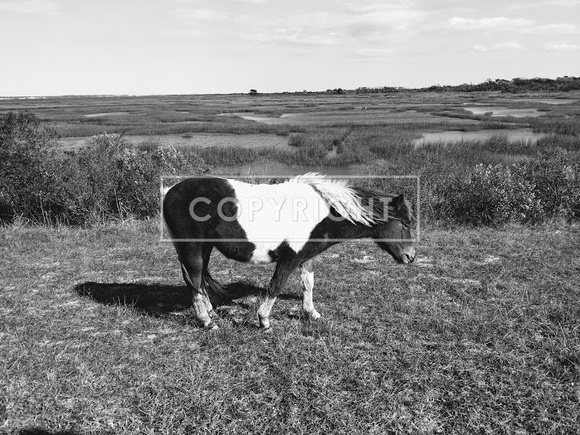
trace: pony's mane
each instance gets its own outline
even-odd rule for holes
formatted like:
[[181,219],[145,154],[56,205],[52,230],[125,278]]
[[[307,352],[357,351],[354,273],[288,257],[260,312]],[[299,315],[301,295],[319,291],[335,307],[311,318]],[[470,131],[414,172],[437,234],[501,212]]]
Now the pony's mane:
[[377,219],[373,216],[373,211],[363,206],[361,198],[355,189],[345,180],[328,179],[325,175],[313,172],[293,177],[287,182],[294,183],[302,183],[307,184],[314,188],[321,197],[326,201],[328,205],[333,207],[337,213],[352,223],[360,223],[369,226],[377,223]]

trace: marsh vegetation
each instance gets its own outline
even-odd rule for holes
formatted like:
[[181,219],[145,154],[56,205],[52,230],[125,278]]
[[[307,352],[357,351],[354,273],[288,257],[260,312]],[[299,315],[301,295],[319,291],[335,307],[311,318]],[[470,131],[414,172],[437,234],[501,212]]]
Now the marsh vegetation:
[[[131,204],[141,203],[136,217],[153,217],[157,208],[154,180],[162,173],[171,174],[185,170],[188,162],[195,162],[196,171],[233,175],[272,174],[292,175],[314,170],[341,175],[421,175],[423,217],[429,220],[453,222],[464,213],[465,205],[451,211],[451,204],[466,204],[468,193],[485,198],[480,206],[487,210],[485,219],[459,219],[463,223],[497,225],[509,222],[537,222],[552,218],[575,219],[580,215],[580,198],[577,173],[579,164],[580,100],[577,94],[508,95],[495,93],[428,93],[314,95],[237,95],[142,97],[63,98],[39,100],[4,100],[0,102],[0,111],[7,112],[28,108],[44,134],[30,153],[36,156],[37,181],[17,175],[3,192],[3,213],[18,216],[42,222],[84,224],[116,217],[125,218],[133,213]],[[97,195],[70,194],[87,185],[100,186],[96,191],[112,193],[93,208],[90,200]],[[12,143],[20,143],[23,130],[5,121],[7,138],[12,134]],[[143,188],[143,198],[125,198],[133,195],[123,179],[131,179]],[[499,116],[484,110],[479,115],[471,112],[472,107],[501,107],[508,111]],[[84,198],[82,204],[67,204],[67,197]],[[42,198],[22,195],[27,191],[42,192]],[[504,180],[500,191],[491,186],[495,180]],[[521,208],[518,203],[535,204]]]

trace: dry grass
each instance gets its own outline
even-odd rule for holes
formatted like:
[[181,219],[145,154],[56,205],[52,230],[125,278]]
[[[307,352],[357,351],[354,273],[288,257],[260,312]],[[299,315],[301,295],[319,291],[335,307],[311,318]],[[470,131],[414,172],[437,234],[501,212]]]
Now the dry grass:
[[[578,228],[554,225],[538,228],[509,227],[504,230],[423,228],[418,261],[409,267],[397,266],[372,244],[344,244],[325,253],[316,264],[315,302],[324,319],[312,324],[300,319],[297,276],[291,277],[286,294],[273,308],[274,333],[260,332],[255,317],[256,296],[249,295],[219,309],[221,330],[214,334],[202,331],[195,324],[171,245],[159,243],[156,224],[131,222],[85,229],[16,226],[0,229],[2,288],[0,295],[0,432],[21,433],[38,428],[50,433],[263,433],[577,433],[580,429],[578,406],[580,398],[579,268]],[[239,265],[216,255],[211,262],[215,277],[224,282],[239,282],[263,288],[271,273],[271,267]]]

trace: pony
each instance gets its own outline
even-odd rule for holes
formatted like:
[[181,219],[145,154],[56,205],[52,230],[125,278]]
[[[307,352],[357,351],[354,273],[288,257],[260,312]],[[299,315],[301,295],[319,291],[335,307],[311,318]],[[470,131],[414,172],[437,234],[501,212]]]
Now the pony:
[[207,266],[214,247],[227,258],[248,263],[276,263],[275,270],[258,310],[259,325],[268,330],[271,326],[269,318],[274,302],[284,287],[289,276],[295,269],[300,268],[303,312],[307,319],[318,320],[321,316],[314,306],[312,298],[314,283],[313,258],[339,242],[370,237],[397,262],[403,264],[413,263],[415,256],[410,229],[414,219],[410,206],[403,195],[390,195],[378,190],[353,186],[348,181],[331,179],[315,172],[293,177],[281,184],[252,184],[236,180],[207,175],[182,180],[167,191],[162,202],[162,214],[177,253],[185,283],[190,290],[196,317],[205,328],[217,329],[213,305],[228,297],[227,290],[211,277]]

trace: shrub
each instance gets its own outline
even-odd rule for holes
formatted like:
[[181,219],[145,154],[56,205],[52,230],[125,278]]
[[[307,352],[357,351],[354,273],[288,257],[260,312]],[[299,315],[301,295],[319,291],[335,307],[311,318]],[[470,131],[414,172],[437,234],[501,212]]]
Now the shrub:
[[125,219],[129,217],[148,218],[155,216],[159,209],[160,175],[197,174],[207,172],[208,168],[202,159],[194,155],[187,159],[172,147],[158,147],[154,149],[139,149],[134,147],[118,135],[103,134],[90,139],[88,147],[74,154],[69,154],[65,158],[53,161],[51,174],[56,181],[48,199],[53,206],[55,220],[73,224],[83,224],[117,218]]
[[43,199],[47,189],[51,184],[51,180],[45,169],[46,162],[52,158],[55,142],[58,136],[54,130],[41,126],[39,121],[32,113],[9,113],[0,119],[0,222],[10,221],[17,216],[23,216],[38,221],[43,221],[46,216]]
[[84,149],[74,153],[58,154],[54,146],[57,136],[54,131],[41,126],[37,118],[31,114],[10,114],[3,118],[0,123],[0,221],[9,222],[19,216],[37,222],[47,223],[86,224],[118,218],[148,218],[156,215],[159,209],[160,175],[197,174],[207,172],[209,168],[201,158],[194,154],[186,158],[172,147],[140,149],[134,147],[119,135],[104,134],[91,138]]
[[576,153],[556,149],[548,153],[540,154],[537,158],[521,163],[508,166],[502,165],[477,165],[467,176],[456,175],[438,184],[436,190],[439,201],[434,206],[434,211],[437,217],[461,223],[496,226],[509,222],[532,223],[555,218],[575,219],[580,218],[580,156]]
[[548,152],[544,152],[537,158],[519,166],[519,176],[526,179],[534,188],[534,193],[540,209],[542,219],[556,217],[560,217],[568,219],[575,218],[580,218],[580,154],[556,148]]
[[457,222],[478,225],[486,225],[495,226],[504,224],[510,221],[526,222],[537,214],[535,196],[533,186],[527,181],[516,175],[512,166],[494,165],[477,165],[465,179],[457,175],[438,189],[438,193],[443,200],[436,209],[445,216]]

